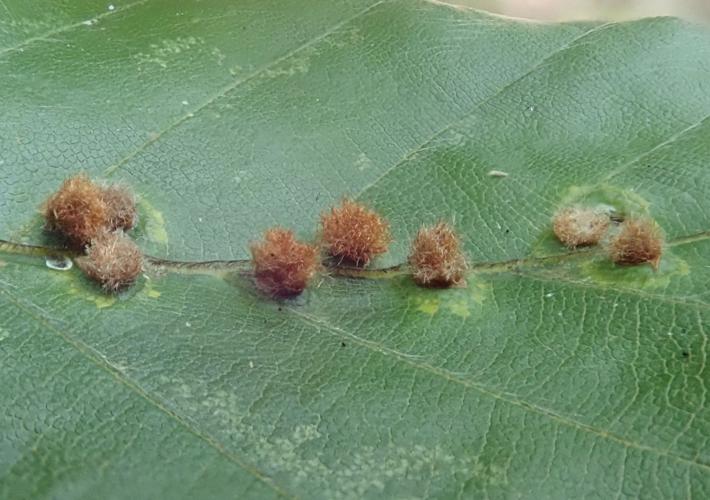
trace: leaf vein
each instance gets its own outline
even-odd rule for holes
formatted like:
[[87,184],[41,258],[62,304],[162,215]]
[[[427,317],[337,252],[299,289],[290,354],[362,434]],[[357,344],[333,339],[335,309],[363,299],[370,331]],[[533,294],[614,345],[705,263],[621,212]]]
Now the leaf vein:
[[417,146],[408,152],[396,163],[383,171],[383,173],[360,191],[356,197],[357,200],[368,191],[378,184],[384,178],[400,167],[408,162],[418,154],[427,149],[427,146],[460,123],[475,115],[476,111],[494,99],[513,86],[526,78],[549,63],[550,59],[571,48],[581,40],[593,33],[615,23],[611,22],[592,27],[556,49],[538,62],[520,76],[507,83],[488,97],[479,103],[475,105],[474,109],[459,119],[455,120],[436,132]]
[[483,395],[519,408],[523,410],[528,414],[533,413],[547,418],[557,423],[581,432],[585,432],[621,445],[625,448],[631,448],[641,451],[652,453],[710,472],[710,465],[670,451],[643,444],[581,422],[560,414],[550,409],[492,389],[472,380],[465,379],[447,370],[428,363],[417,361],[417,357],[396,350],[358,336],[331,324],[321,319],[289,307],[285,309],[306,323],[342,339],[347,339],[372,352],[386,357],[390,357],[401,363],[408,365],[414,369],[423,371],[452,383],[458,384]]
[[9,292],[0,288],[0,294],[2,294],[20,310],[24,311],[29,317],[48,330],[52,332],[73,348],[80,354],[99,368],[109,374],[116,382],[121,384],[159,411],[175,421],[182,427],[206,443],[226,459],[235,464],[275,491],[279,495],[291,498],[296,498],[270,479],[266,474],[225,448],[223,444],[210,434],[195,427],[193,423],[165,405],[159,398],[151,394],[135,381],[131,379],[121,372],[104,356],[96,349],[57,327],[42,314],[34,309],[39,307],[32,302],[19,299]]
[[599,184],[602,184],[609,181],[618,175],[624,173],[627,169],[653,153],[677,141],[682,138],[688,133],[702,126],[710,117],[710,113],[698,121],[683,129],[673,134],[668,138],[662,141],[614,170],[613,170],[600,179]]
[[186,122],[194,117],[218,100],[226,96],[241,86],[257,78],[271,69],[321,41],[336,32],[341,28],[356,20],[388,0],[380,0],[352,16],[339,22],[317,36],[268,63],[262,66],[243,78],[237,80],[221,89],[191,111],[184,114],[164,129],[153,135],[150,139],[104,170],[104,175],[109,176],[128,162],[159,140],[165,135],[178,128]]
[[[36,36],[28,38],[15,45],[0,49],[0,57],[6,54],[20,50],[33,43],[39,41],[49,41],[55,35],[68,32],[85,25],[86,21],[80,21],[78,22],[58,27]],[[116,14],[120,12],[124,12],[134,7],[147,3],[149,0],[139,0],[135,2],[127,4],[115,10],[110,10],[97,15],[92,18],[92,20],[99,20],[112,15]]]

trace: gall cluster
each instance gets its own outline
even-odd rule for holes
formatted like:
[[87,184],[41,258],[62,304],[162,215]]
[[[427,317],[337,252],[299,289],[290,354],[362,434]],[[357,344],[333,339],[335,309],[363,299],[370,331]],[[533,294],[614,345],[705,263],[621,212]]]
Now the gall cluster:
[[615,263],[621,265],[636,265],[648,263],[654,270],[658,269],[663,250],[663,238],[662,233],[655,221],[643,217],[626,219],[617,227],[613,224],[608,212],[587,207],[574,206],[564,208],[557,212],[553,218],[553,230],[558,240],[571,249],[581,246],[591,246],[603,243],[610,259]]
[[[298,241],[292,230],[278,227],[267,230],[261,240],[250,245],[254,280],[258,288],[268,295],[279,298],[293,297],[303,292],[313,278],[323,267],[323,260],[332,267],[343,266],[364,268],[376,257],[386,252],[392,240],[388,223],[377,212],[353,200],[346,199],[321,215],[319,237],[315,243]],[[137,216],[134,196],[127,188],[116,185],[100,185],[81,174],[65,180],[60,189],[49,197],[42,207],[47,229],[62,235],[68,246],[83,253],[75,260],[85,274],[109,292],[119,291],[133,284],[142,270],[143,258],[139,248],[125,233],[135,225]],[[619,224],[612,220],[608,211],[582,206],[572,206],[561,209],[553,217],[552,228],[559,241],[571,249],[603,243],[611,260],[620,265],[650,264],[654,269],[658,268],[663,249],[663,236],[655,222],[646,218],[628,218]],[[414,282],[421,287],[440,288],[464,286],[468,264],[460,239],[453,228],[444,221],[431,226],[423,226],[418,232],[411,246],[408,262]]]
[[106,291],[117,292],[135,282],[142,269],[142,255],[137,246],[125,233],[135,225],[137,216],[134,196],[127,188],[120,185],[103,186],[92,181],[84,174],[79,174],[64,181],[58,191],[50,196],[42,206],[42,211],[46,221],[46,228],[62,236],[68,246],[83,253],[76,260],[77,264],[89,278],[99,283]]
[[[259,288],[275,297],[288,297],[300,294],[321,266],[321,252],[333,266],[353,266],[361,268],[368,265],[374,257],[386,252],[391,241],[389,225],[380,215],[362,204],[346,199],[338,206],[321,215],[320,237],[318,243],[312,245],[296,241],[291,231],[279,228],[267,230],[262,242],[252,244],[251,249],[255,280]],[[465,284],[464,275],[467,268],[466,260],[455,232],[450,226],[441,223],[433,227],[423,227],[413,243],[409,260],[414,280],[418,285],[428,287],[449,287]]]
[[[82,252],[75,262],[89,278],[99,283],[107,292],[117,292],[133,284],[142,270],[143,256],[136,244],[124,233],[135,225],[137,218],[134,195],[125,187],[114,185],[103,186],[92,181],[85,175],[81,174],[65,180],[57,192],[51,195],[42,207],[47,229],[60,234],[71,248]],[[324,258],[332,266],[365,267],[377,256],[386,252],[392,240],[388,223],[376,211],[346,198],[342,203],[321,215],[319,237],[316,243],[299,242],[291,230],[277,227],[266,231],[262,240],[250,245],[254,280],[258,288],[268,295],[279,298],[293,297],[302,293],[316,274],[323,268],[322,262]],[[467,263],[459,239],[453,229],[444,222],[431,227],[422,227],[414,241],[409,259],[414,281],[423,287],[446,287],[463,285]]]

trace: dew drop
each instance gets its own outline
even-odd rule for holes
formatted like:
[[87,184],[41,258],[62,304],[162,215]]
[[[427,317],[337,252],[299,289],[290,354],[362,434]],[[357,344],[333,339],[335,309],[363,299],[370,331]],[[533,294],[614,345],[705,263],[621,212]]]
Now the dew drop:
[[59,271],[66,271],[70,270],[73,266],[72,260],[66,257],[56,256],[47,257],[45,261],[48,268]]

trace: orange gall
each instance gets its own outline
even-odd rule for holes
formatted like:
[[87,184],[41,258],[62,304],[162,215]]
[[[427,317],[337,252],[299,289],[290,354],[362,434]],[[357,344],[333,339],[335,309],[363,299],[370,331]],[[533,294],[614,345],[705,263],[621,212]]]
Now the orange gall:
[[127,188],[116,185],[102,186],[92,181],[83,173],[65,180],[57,192],[50,196],[42,206],[42,210],[48,229],[62,234],[73,248],[82,249],[103,230],[130,229],[134,226],[137,218],[134,195]]
[[655,271],[659,268],[663,247],[663,238],[660,228],[653,220],[646,218],[628,219],[621,224],[619,231],[609,244],[609,256],[614,263],[624,265],[635,265],[649,263]]
[[387,251],[391,238],[388,224],[380,215],[361,204],[345,198],[340,205],[321,215],[321,232],[322,244],[328,254],[340,263],[345,263],[357,266],[366,266],[372,258]]
[[91,240],[91,244],[86,248],[86,255],[76,259],[77,264],[88,277],[99,284],[108,292],[117,292],[133,284],[141,272],[143,260],[142,253],[135,243],[121,231],[114,232],[102,231]]
[[272,296],[282,298],[292,297],[300,294],[307,286],[309,282],[315,274],[319,265],[319,250],[316,246],[296,241],[293,231],[281,228],[272,228],[265,232],[263,241],[252,243],[250,247],[255,280],[258,287],[266,293]]
[[71,246],[81,249],[106,226],[107,216],[107,208],[102,195],[102,189],[82,173],[65,180],[57,192],[50,196],[43,205],[42,211],[46,221],[46,227],[50,230],[62,233],[66,238]]
[[107,223],[110,230],[122,229],[126,231],[134,227],[137,217],[134,194],[127,188],[120,185],[110,185],[102,189],[102,197],[107,208]]
[[559,241],[569,248],[573,249],[580,246],[590,246],[598,244],[602,239],[606,233],[610,225],[610,219],[608,215],[603,212],[591,208],[579,207],[567,207],[557,212],[553,218],[553,230]]
[[468,267],[465,256],[461,248],[460,239],[454,230],[446,223],[440,222],[433,226],[425,226],[420,229],[413,243],[409,258],[414,280],[419,286],[444,288],[454,286],[465,286],[465,273]]

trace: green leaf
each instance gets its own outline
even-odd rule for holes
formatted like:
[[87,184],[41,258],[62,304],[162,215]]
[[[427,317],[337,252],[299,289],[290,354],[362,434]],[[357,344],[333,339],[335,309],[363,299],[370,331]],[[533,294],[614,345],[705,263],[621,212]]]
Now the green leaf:
[[[193,261],[246,259],[249,242],[273,225],[291,226],[304,238],[314,237],[319,213],[347,194],[367,202],[389,218],[397,241],[376,268],[402,263],[419,224],[442,218],[455,221],[473,263],[467,289],[426,290],[415,287],[405,272],[371,272],[365,280],[323,275],[300,299],[279,303],[258,294],[240,262],[152,268],[131,291],[117,297],[104,295],[77,270],[51,271],[37,251],[0,244],[0,498],[474,498],[483,497],[574,498],[707,498],[710,494],[710,410],[707,405],[710,320],[710,171],[710,32],[674,19],[650,19],[627,23],[542,24],[509,20],[435,2],[403,0],[204,1],[71,2],[6,0],[0,3],[0,238],[20,243],[47,244],[37,207],[62,179],[78,171],[129,184],[140,194],[140,224],[132,234],[146,252],[158,258]],[[668,241],[660,269],[614,267],[597,251],[566,252],[552,237],[549,219],[557,208],[576,202],[609,204],[620,212],[650,215],[663,227]]]

